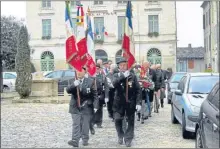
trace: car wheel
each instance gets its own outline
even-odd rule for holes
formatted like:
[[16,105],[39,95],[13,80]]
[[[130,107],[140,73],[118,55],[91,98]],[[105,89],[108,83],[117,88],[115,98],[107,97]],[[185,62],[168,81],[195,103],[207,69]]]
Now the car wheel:
[[178,121],[175,116],[174,114],[173,105],[171,105],[171,121],[173,124],[177,124],[178,122]]
[[200,132],[200,128],[199,127],[196,133],[196,138],[195,147],[198,148],[203,148],[201,136]]
[[182,135],[184,139],[188,139],[190,136],[190,131],[189,133],[186,129],[186,125],[185,114],[183,111],[182,116]]

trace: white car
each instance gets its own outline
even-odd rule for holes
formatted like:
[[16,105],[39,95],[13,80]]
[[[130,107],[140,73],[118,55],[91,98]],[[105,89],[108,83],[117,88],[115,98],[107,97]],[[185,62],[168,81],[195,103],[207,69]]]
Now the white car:
[[3,75],[3,88],[2,86],[3,92],[11,91],[15,91],[15,84],[17,76],[16,72],[3,72],[2,77]]

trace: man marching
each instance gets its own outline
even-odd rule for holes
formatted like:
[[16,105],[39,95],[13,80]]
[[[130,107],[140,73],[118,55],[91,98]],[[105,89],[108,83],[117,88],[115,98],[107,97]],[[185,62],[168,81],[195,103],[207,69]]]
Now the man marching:
[[[115,97],[113,105],[115,124],[118,136],[118,142],[119,144],[123,144],[123,138],[127,147],[131,147],[131,143],[133,139],[134,135],[134,131],[135,111],[140,111],[141,109],[141,100],[140,96],[141,92],[140,86],[134,73],[130,72],[131,71],[126,69],[128,69],[127,64],[128,66],[127,61],[126,59],[122,57],[118,62],[119,68],[119,73],[114,74],[113,79],[113,85],[115,88]],[[125,116],[127,117],[128,126],[125,132],[123,131],[122,122]],[[127,88],[128,86],[128,92],[126,92]],[[127,98],[126,100],[126,94],[128,94]]]
[[[68,86],[66,90],[68,94],[72,94],[69,106],[69,113],[71,113],[73,122],[72,129],[72,140],[69,141],[68,144],[74,147],[78,147],[80,138],[82,138],[83,142],[83,145],[86,146],[88,145],[89,135],[89,126],[91,114],[93,111],[93,103],[95,99],[96,101],[97,96],[97,92],[95,88],[95,83],[93,79],[86,77],[85,76],[86,69],[84,67],[82,72],[77,71],[78,80],[74,80],[72,84]],[[79,106],[77,101],[80,96],[80,104]],[[78,98],[78,94],[79,92],[79,96]],[[78,87],[78,92],[77,90]]]
[[109,88],[108,90],[108,85],[105,75],[101,73],[101,68],[100,64],[96,64],[96,72],[97,70],[96,77],[96,83],[97,91],[98,97],[97,95],[98,100],[96,101],[99,101],[95,104],[96,106],[97,108],[98,106],[97,110],[94,115],[93,120],[93,125],[95,125],[96,124],[98,128],[102,128],[103,114],[103,106],[107,101],[108,103],[108,94]]

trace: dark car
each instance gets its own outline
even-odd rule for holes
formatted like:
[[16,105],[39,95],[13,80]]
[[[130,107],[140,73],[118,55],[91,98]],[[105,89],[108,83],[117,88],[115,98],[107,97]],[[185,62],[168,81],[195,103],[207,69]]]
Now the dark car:
[[211,92],[209,94],[206,99],[202,104],[200,109],[200,113],[198,117],[194,116],[189,116],[188,118],[192,121],[197,122],[196,127],[196,148],[220,148],[219,139],[220,130],[219,125],[220,118],[219,115],[219,101],[220,103],[219,96],[219,81],[213,88]]
[[73,70],[57,70],[59,71],[55,71],[51,72],[44,76],[45,78],[49,78],[54,79],[58,81],[58,95],[63,95],[64,93],[64,88],[66,88],[70,83],[72,78],[73,80],[75,77],[75,71]]
[[176,90],[179,83],[183,76],[186,75],[186,72],[176,72],[176,74],[175,72],[167,83],[168,91],[168,96],[167,98],[168,104],[172,104],[171,103],[172,96],[175,91]]

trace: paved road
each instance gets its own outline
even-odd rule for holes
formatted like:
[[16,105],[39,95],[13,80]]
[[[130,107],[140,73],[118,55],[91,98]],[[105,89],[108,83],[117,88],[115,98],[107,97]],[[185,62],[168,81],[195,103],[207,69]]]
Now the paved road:
[[[4,148],[39,148],[43,147],[54,148],[70,148],[66,142],[71,138],[71,117],[68,111],[68,104],[1,104],[1,147]],[[153,113],[153,117],[147,120],[144,125],[136,121],[135,126],[135,138],[133,142],[133,147],[138,148],[193,148],[195,140],[184,140],[181,135],[181,126],[171,124],[170,119],[170,105],[165,104],[165,108],[161,109],[159,114]],[[117,147],[125,147],[125,145],[121,146],[117,145],[117,141],[116,132],[114,127],[114,123],[109,119],[108,119],[106,110],[104,110],[104,122],[103,124],[104,128],[100,129],[96,128],[96,135],[91,136],[89,143],[90,143],[90,147],[94,147],[105,148],[109,147],[113,148]],[[79,147],[83,147],[81,143]]]

